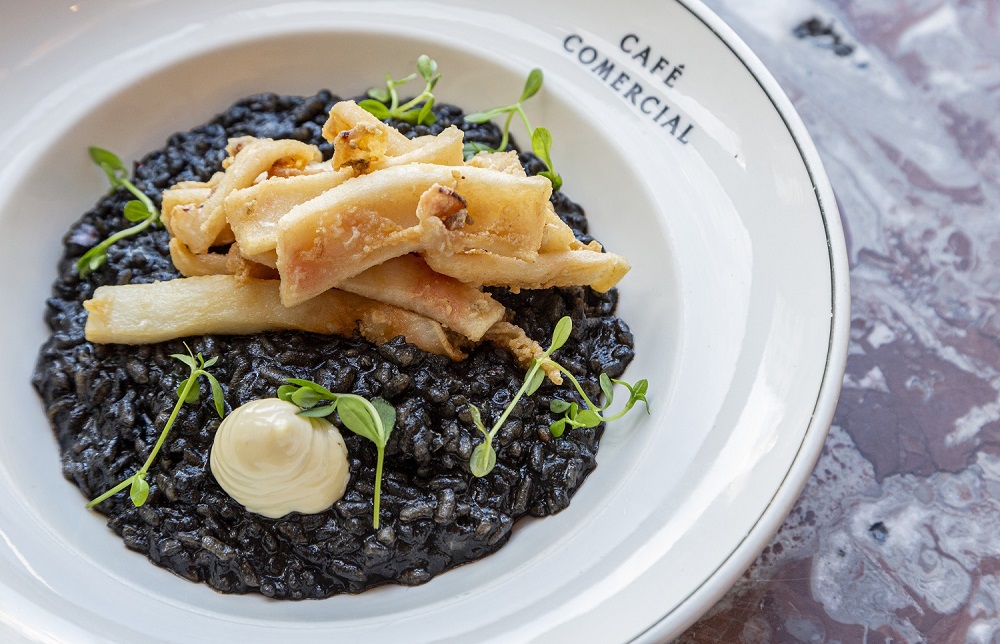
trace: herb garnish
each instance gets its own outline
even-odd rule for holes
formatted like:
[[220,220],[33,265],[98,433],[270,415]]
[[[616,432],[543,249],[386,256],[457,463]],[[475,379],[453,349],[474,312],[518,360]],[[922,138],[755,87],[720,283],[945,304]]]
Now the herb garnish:
[[373,528],[378,529],[379,523],[381,482],[386,444],[395,424],[396,412],[390,403],[379,397],[374,398],[370,401],[359,395],[346,393],[336,394],[314,382],[305,379],[289,378],[286,384],[279,387],[277,393],[279,398],[299,406],[302,410],[299,415],[307,417],[326,417],[336,411],[343,425],[352,432],[373,442],[377,450],[377,458],[374,493]]
[[137,234],[149,227],[160,223],[160,215],[158,210],[149,198],[128,179],[128,171],[119,157],[105,149],[93,146],[88,148],[89,157],[107,174],[112,190],[123,187],[137,198],[126,203],[123,212],[126,219],[136,225],[113,234],[103,241],[88,250],[76,263],[77,273],[83,278],[105,263],[107,248],[121,239]]
[[[393,118],[415,125],[431,125],[437,120],[432,111],[435,100],[432,91],[442,75],[437,73],[437,63],[426,55],[420,55],[417,61],[418,73],[425,82],[425,87],[422,93],[401,106],[397,88],[418,77],[416,72],[396,81],[386,72],[386,88],[370,88],[366,94],[371,98],[358,102],[359,106],[381,120]],[[422,107],[416,107],[422,102]]]
[[185,346],[188,350],[188,354],[174,354],[170,356],[189,366],[190,374],[177,388],[178,399],[158,439],[146,461],[136,473],[88,503],[87,508],[93,507],[128,487],[130,498],[134,506],[139,507],[145,503],[149,493],[149,485],[146,480],[149,469],[154,461],[177,417],[181,407],[186,403],[196,403],[200,395],[198,379],[203,376],[209,381],[216,411],[221,418],[224,414],[224,402],[222,389],[220,383],[207,369],[216,363],[219,357],[214,357],[206,361],[201,354],[193,355],[189,347]]
[[[610,378],[606,373],[601,373],[599,381],[601,390],[605,397],[605,404],[600,406],[591,401],[572,374],[560,365],[555,366],[570,379],[575,388],[586,404],[586,408],[581,409],[578,404],[557,398],[550,402],[550,412],[565,414],[562,418],[550,424],[550,433],[555,437],[561,436],[566,427],[577,427],[592,428],[603,422],[609,422],[622,417],[629,412],[637,402],[642,401],[648,413],[648,402],[645,396],[648,389],[647,379],[640,380],[633,386],[624,381]],[[613,384],[623,385],[629,392],[629,398],[624,407],[617,413],[611,416],[603,416],[599,413],[607,409],[613,401]]]
[[545,164],[548,169],[538,174],[549,179],[554,189],[558,190],[562,184],[562,177],[554,170],[551,158],[552,135],[549,131],[544,127],[532,128],[523,107],[523,103],[534,95],[541,89],[543,81],[542,69],[534,68],[529,73],[520,97],[516,103],[466,115],[463,120],[472,123],[484,123],[506,114],[501,141],[496,150],[478,142],[467,142],[463,148],[467,159],[481,151],[492,152],[505,151],[508,147],[510,126],[514,116],[519,115],[531,139],[532,150]]
[[[468,407],[474,423],[484,436],[484,441],[473,450],[470,460],[470,468],[474,476],[481,477],[487,475],[495,467],[496,453],[492,443],[499,430],[521,398],[535,393],[541,385],[545,376],[544,366],[551,365],[567,376],[585,402],[587,408],[581,409],[579,405],[556,398],[550,404],[550,410],[555,413],[564,413],[563,417],[550,424],[550,433],[555,437],[561,437],[566,427],[596,427],[599,423],[615,420],[625,415],[637,402],[642,401],[649,413],[648,404],[645,395],[648,389],[648,382],[643,378],[633,386],[619,380],[613,380],[603,373],[600,377],[600,387],[606,398],[604,406],[599,406],[592,402],[584,392],[579,382],[571,372],[550,357],[552,353],[562,347],[569,338],[572,331],[572,319],[566,315],[558,321],[553,332],[551,344],[541,357],[532,361],[527,371],[522,385],[489,431],[484,427],[478,407],[470,403]],[[624,408],[613,416],[602,416],[597,412],[603,412],[613,401],[613,383],[623,385],[629,390],[630,396]]]

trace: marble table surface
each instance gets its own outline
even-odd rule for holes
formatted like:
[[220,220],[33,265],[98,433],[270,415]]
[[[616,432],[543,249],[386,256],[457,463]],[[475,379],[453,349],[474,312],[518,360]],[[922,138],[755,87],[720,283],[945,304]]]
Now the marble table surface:
[[796,506],[759,559],[724,598],[680,638],[680,642],[1000,642],[1000,254],[1000,2],[986,0],[706,0],[709,5],[747,42],[790,96],[815,141],[834,188],[842,214],[851,265],[852,315],[850,351],[840,401],[824,451]]

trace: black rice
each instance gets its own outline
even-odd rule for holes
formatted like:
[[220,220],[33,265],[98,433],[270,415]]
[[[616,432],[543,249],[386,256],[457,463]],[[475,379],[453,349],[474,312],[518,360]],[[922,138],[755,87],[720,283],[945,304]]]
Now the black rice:
[[[386,452],[380,529],[371,527],[375,455],[373,444],[345,430],[352,475],[345,496],[326,512],[310,515],[294,513],[275,521],[249,512],[223,492],[209,471],[208,455],[219,420],[208,400],[184,406],[164,448],[150,472],[151,491],[146,505],[136,509],[123,492],[97,507],[126,545],[180,576],[228,593],[258,592],[272,598],[321,598],[387,583],[421,585],[443,570],[494,552],[510,538],[513,525],[523,515],[541,517],[561,511],[593,468],[603,427],[569,430],[558,440],[550,436],[548,405],[557,389],[547,382],[534,397],[521,400],[497,438],[497,468],[481,480],[469,474],[469,455],[482,438],[471,422],[467,404],[476,403],[486,419],[495,418],[520,386],[524,373],[508,354],[484,343],[460,364],[422,351],[398,338],[379,347],[360,339],[287,332],[242,337],[208,336],[185,339],[193,351],[220,358],[212,370],[223,385],[228,410],[256,398],[271,397],[286,377],[310,378],[335,391],[385,397],[397,408],[398,420]],[[111,246],[106,265],[81,281],[74,272],[75,260],[91,246],[127,224],[120,213],[130,196],[122,188],[104,197],[70,229],[45,318],[53,333],[42,347],[33,378],[60,446],[63,473],[89,500],[138,471],[176,402],[176,390],[187,368],[168,356],[187,351],[181,340],[142,346],[96,345],[84,340],[85,302],[99,285],[150,282],[178,277],[167,252],[167,233],[159,228]],[[135,165],[135,184],[159,204],[161,191],[180,180],[206,181],[220,166],[228,138],[242,135],[298,139],[319,145],[328,158],[332,150],[319,133],[335,97],[325,90],[310,98],[261,94],[240,101],[210,122],[174,136]],[[614,316],[617,293],[598,294],[584,287],[520,292],[493,291],[528,334],[546,346],[557,319],[568,314],[575,320],[572,337],[556,357],[579,377],[590,395],[596,396],[601,371],[618,378],[632,358],[632,337],[626,325]],[[496,126],[466,124],[458,107],[436,106],[437,124],[430,127],[395,123],[408,137],[436,133],[452,123],[467,131],[466,138],[496,145],[500,137]],[[558,212],[582,240],[587,238],[586,217],[579,206],[557,191],[552,198]],[[533,174],[544,168],[532,154],[520,153],[526,169]],[[571,388],[561,387],[558,395],[571,396]]]

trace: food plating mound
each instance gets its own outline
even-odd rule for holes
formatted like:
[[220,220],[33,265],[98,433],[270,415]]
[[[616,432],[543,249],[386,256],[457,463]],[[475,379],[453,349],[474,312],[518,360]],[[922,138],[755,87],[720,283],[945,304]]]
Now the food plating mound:
[[[494,552],[506,542],[519,516],[546,516],[561,511],[593,468],[602,428],[569,430],[558,440],[548,435],[552,395],[572,396],[570,388],[546,384],[532,397],[521,400],[496,438],[497,466],[482,480],[469,474],[468,459],[481,436],[470,420],[467,404],[477,404],[486,420],[496,418],[520,387],[525,373],[508,354],[484,343],[460,364],[422,351],[398,339],[379,347],[361,339],[285,332],[245,336],[208,336],[185,339],[193,351],[220,358],[212,370],[223,385],[228,410],[257,398],[270,397],[288,376],[314,380],[334,391],[384,397],[397,408],[397,425],[387,446],[379,530],[371,526],[376,450],[371,443],[344,429],[352,474],[345,496],[326,512],[312,515],[291,514],[275,521],[249,512],[223,492],[209,471],[208,456],[219,419],[208,399],[184,406],[151,472],[148,503],[135,509],[124,492],[98,506],[127,546],[183,577],[229,593],[259,592],[272,598],[321,598],[387,583],[422,584],[446,569]],[[109,247],[107,264],[81,281],[72,266],[88,248],[127,224],[120,212],[131,196],[122,188],[104,197],[70,229],[46,316],[53,333],[41,349],[33,381],[42,398],[60,446],[64,474],[89,500],[133,474],[145,460],[176,400],[176,390],[187,369],[169,355],[187,352],[182,340],[142,346],[95,345],[84,340],[85,311],[81,305],[99,285],[148,282],[179,277],[168,256],[166,232],[158,228]],[[148,155],[137,164],[134,183],[158,204],[161,191],[180,180],[204,181],[221,168],[227,138],[246,135],[297,139],[319,145],[328,159],[332,151],[319,132],[336,97],[325,91],[309,98],[262,94],[241,100],[209,123],[170,137],[165,147]],[[555,322],[565,314],[574,318],[573,336],[555,357],[578,376],[590,396],[597,397],[599,373],[618,378],[632,358],[632,335],[615,314],[617,293],[598,294],[587,288],[495,293],[529,335],[546,347]],[[500,137],[496,126],[465,124],[457,107],[436,106],[437,123],[430,127],[394,123],[409,136],[435,133],[453,123],[466,131],[466,139],[497,146]],[[552,197],[558,213],[582,239],[587,239],[584,211],[558,191]],[[530,174],[544,169],[531,153],[520,156]]]

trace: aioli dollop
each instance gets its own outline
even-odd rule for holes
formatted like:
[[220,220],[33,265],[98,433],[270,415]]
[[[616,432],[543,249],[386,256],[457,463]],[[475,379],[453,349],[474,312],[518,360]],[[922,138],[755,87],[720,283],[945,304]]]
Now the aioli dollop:
[[273,397],[249,402],[236,409],[224,419],[216,433],[210,457],[211,471],[225,492],[252,512],[271,518],[279,518],[291,512],[317,513],[325,510],[344,495],[349,478],[349,468],[346,445],[338,429],[325,419],[299,416],[300,407]]

